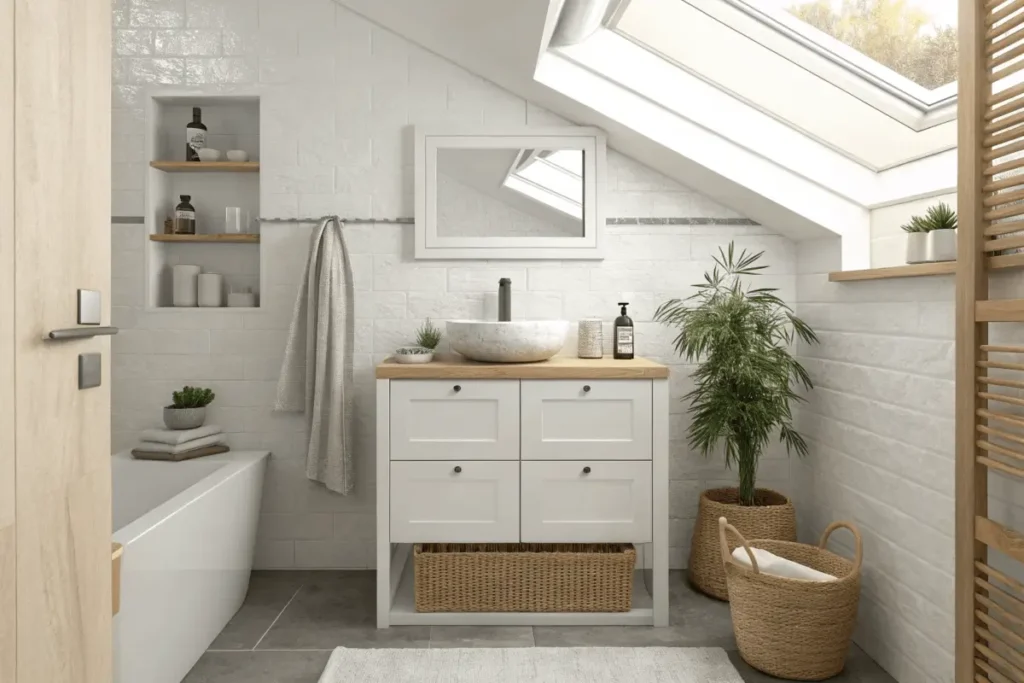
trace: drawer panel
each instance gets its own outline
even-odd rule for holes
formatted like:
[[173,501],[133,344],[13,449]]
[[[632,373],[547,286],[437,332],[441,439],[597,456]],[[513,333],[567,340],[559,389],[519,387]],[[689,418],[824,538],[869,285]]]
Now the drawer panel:
[[652,385],[650,380],[524,380],[521,384],[522,436],[522,458],[536,460],[650,460],[652,456]]
[[521,510],[521,536],[523,542],[553,543],[562,542],[623,542],[644,543],[652,541],[652,466],[650,462],[599,461],[523,462],[521,466],[522,477]]
[[391,382],[390,453],[391,460],[519,460],[519,381],[463,380],[397,380]]
[[480,542],[519,542],[519,462],[445,462],[391,462],[390,467],[390,541],[394,543],[439,542],[473,543]]

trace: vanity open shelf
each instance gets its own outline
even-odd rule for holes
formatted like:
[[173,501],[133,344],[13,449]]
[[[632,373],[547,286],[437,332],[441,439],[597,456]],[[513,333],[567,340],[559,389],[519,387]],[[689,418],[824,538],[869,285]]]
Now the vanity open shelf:
[[223,172],[258,173],[260,169],[259,161],[237,162],[223,161],[209,162],[163,161],[151,161],[150,166],[155,169],[167,172],[180,173]]

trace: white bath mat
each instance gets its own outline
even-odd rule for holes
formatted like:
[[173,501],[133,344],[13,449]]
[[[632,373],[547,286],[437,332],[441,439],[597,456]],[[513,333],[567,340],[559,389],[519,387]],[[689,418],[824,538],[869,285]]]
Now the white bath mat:
[[723,649],[717,648],[559,648],[383,649],[349,649],[340,647],[335,649],[318,683],[744,683]]

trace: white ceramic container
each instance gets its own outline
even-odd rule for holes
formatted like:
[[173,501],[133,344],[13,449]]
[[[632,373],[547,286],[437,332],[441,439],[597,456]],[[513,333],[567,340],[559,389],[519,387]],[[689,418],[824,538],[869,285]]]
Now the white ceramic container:
[[196,150],[201,162],[215,162],[221,160],[221,151],[219,150],[206,147]]
[[235,162],[246,162],[250,159],[248,153],[243,150],[228,150],[226,154],[228,161]]
[[927,262],[927,237],[928,233],[917,232],[913,233],[906,233],[907,242],[906,253],[906,264],[912,264]]
[[201,307],[223,307],[223,279],[221,275],[212,273],[203,273],[198,276],[198,305]]
[[198,303],[198,277],[201,270],[199,266],[191,265],[175,265],[172,270],[172,302],[174,307],[196,307]]
[[934,230],[927,233],[926,248],[926,261],[931,262],[936,262],[955,261],[957,256],[957,230],[942,229],[944,230]]

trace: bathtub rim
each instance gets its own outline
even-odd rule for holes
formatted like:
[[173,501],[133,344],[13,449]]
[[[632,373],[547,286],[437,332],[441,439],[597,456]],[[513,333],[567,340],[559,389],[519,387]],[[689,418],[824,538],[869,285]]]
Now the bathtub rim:
[[[129,544],[163,523],[175,513],[214,491],[252,467],[268,461],[271,453],[265,450],[251,450],[249,451],[233,451],[203,458],[202,461],[208,463],[223,463],[221,467],[147,512],[112,534],[112,540],[127,548]],[[112,455],[112,467],[115,460],[135,461],[128,450]],[[181,462],[174,465],[188,466],[188,462]]]

